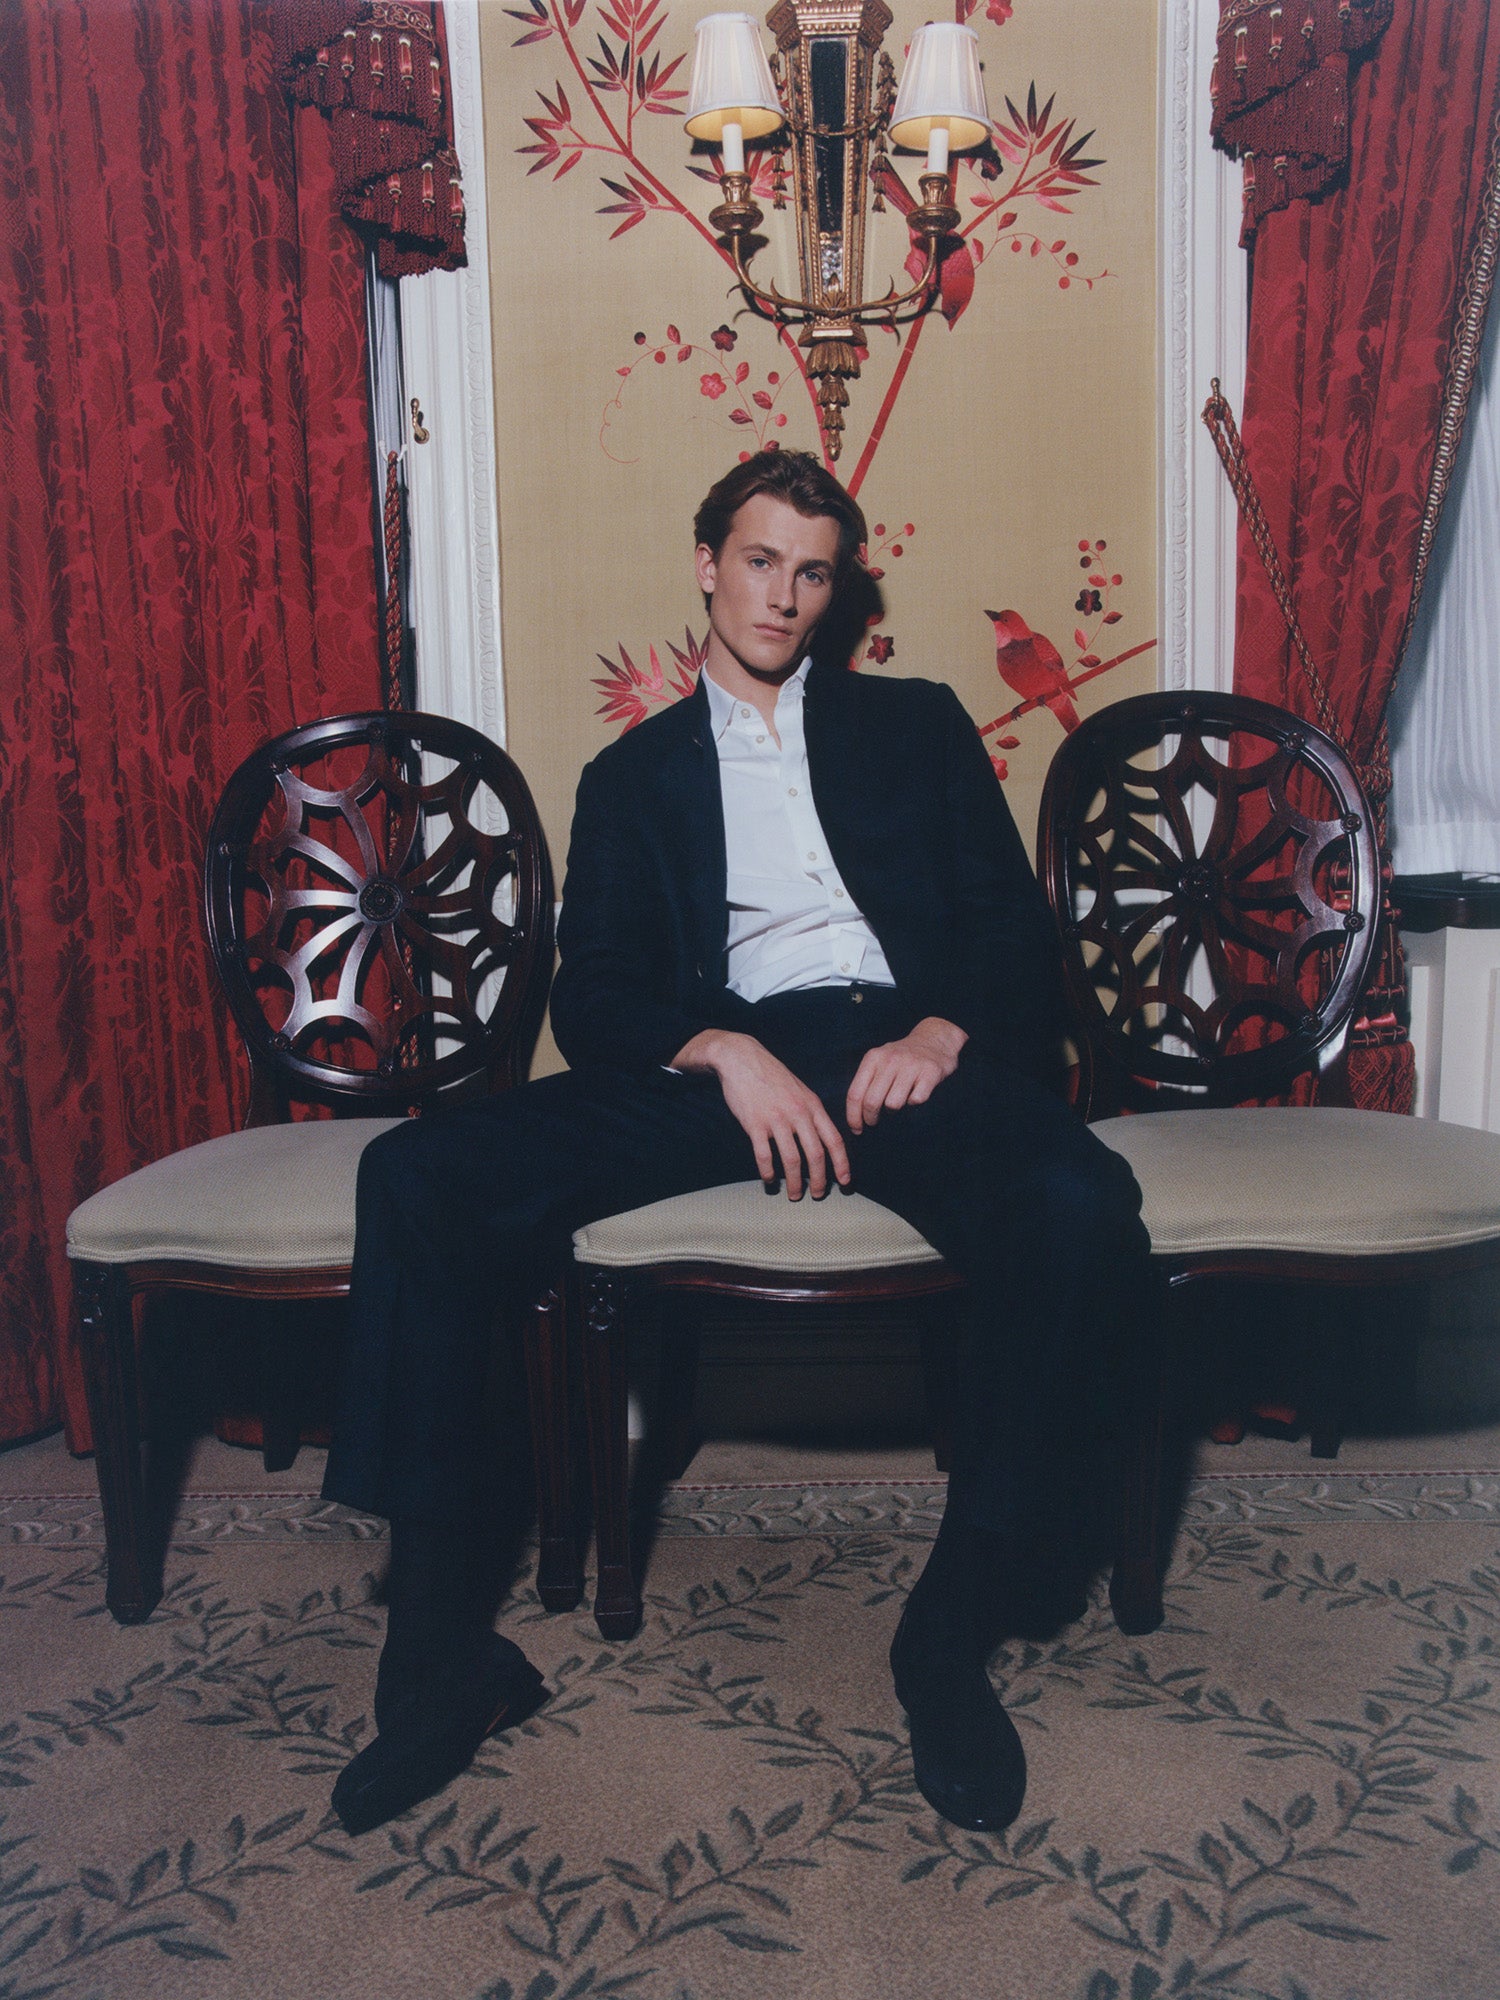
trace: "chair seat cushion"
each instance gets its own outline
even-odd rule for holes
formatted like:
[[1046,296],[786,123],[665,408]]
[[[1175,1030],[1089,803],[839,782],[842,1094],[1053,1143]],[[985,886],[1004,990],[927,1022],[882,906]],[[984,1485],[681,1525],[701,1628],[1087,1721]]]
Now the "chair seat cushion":
[[112,1264],[170,1260],[261,1270],[347,1267],[354,1251],[356,1171],[366,1144],[400,1119],[361,1118],[262,1126],[206,1141],[144,1167],[95,1194],[72,1212],[66,1229],[69,1257]]
[[606,1267],[630,1267],[679,1262],[724,1264],[798,1275],[849,1274],[892,1267],[941,1263],[939,1255],[913,1227],[868,1197],[833,1190],[822,1200],[789,1201],[782,1191],[770,1195],[760,1181],[720,1186],[652,1204],[589,1224],[575,1233],[572,1246],[579,1261]]
[[1143,1214],[1157,1255],[1177,1256],[1256,1248],[1286,1253],[1370,1255],[1433,1252],[1500,1238],[1500,1135],[1425,1119],[1334,1107],[1179,1110],[1099,1121],[1090,1129],[1132,1166],[1143,1191]]

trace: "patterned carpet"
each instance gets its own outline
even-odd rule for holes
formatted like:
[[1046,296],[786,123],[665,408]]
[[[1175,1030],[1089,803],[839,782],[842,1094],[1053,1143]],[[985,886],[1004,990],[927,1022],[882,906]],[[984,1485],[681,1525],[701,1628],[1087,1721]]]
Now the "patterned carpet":
[[444,1799],[355,1843],[325,1816],[330,1779],[364,1740],[381,1613],[370,1602],[383,1551],[371,1525],[309,1497],[311,1454],[277,1486],[240,1456],[237,1481],[197,1482],[184,1507],[164,1605],[148,1626],[122,1631],[103,1613],[100,1534],[84,1468],[41,1446],[34,1480],[11,1454],[1,1496],[0,1997],[350,2000],[772,2000],[772,1996],[960,2000],[1491,2000],[1500,1988],[1500,1471],[1346,1454],[1335,1471],[1310,1467],[1303,1448],[1241,1472],[1227,1453],[1195,1484],[1171,1579],[1169,1627],[1144,1641],[1121,1638],[1102,1604],[1051,1644],[1007,1647],[993,1670],[1025,1733],[1033,1774],[1027,1811],[1005,1839],[947,1829],[917,1796],[883,1655],[942,1498],[914,1454],[886,1477],[809,1478],[810,1455],[757,1459],[675,1490],[651,1564],[647,1627],[629,1647],[604,1646],[585,1614],[549,1618],[525,1589],[505,1624],[546,1671],[554,1696],[527,1727],[497,1740]]

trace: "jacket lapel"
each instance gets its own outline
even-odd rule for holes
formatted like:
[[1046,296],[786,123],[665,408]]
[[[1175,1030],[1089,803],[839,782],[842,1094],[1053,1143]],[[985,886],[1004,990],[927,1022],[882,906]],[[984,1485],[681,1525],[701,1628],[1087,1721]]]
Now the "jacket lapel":
[[670,754],[664,761],[661,774],[668,823],[673,826],[682,859],[694,935],[698,942],[701,974],[712,985],[722,985],[726,977],[727,939],[727,860],[718,756],[712,735],[710,707],[700,674],[699,684],[674,713],[683,719]]
[[804,709],[804,730],[814,802],[830,851],[842,874],[846,872],[851,836],[862,820],[865,797],[865,776],[860,770],[858,758],[849,753],[845,717],[848,668],[826,659],[816,657],[808,676]]

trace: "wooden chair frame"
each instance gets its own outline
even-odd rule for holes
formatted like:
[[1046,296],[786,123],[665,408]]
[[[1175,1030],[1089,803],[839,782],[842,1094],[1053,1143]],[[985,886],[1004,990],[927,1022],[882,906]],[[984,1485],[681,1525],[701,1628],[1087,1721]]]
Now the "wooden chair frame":
[[[503,751],[467,726],[437,716],[368,712],[308,724],[261,745],[231,777],[209,828],[203,882],[209,943],[250,1058],[252,1082],[247,1127],[286,1122],[293,1102],[320,1105],[339,1118],[388,1116],[509,1087],[523,1078],[552,966],[551,876],[539,819],[521,773]],[[258,1269],[169,1260],[105,1263],[75,1259],[73,1275],[108,1552],[107,1606],[121,1624],[144,1621],[161,1597],[161,1555],[147,1513],[138,1346],[142,1304],[167,1291],[278,1302],[341,1298],[349,1292],[350,1268]],[[569,1473],[554,1444],[566,1435],[566,1347],[548,1333],[559,1304],[550,1291],[530,1314],[525,1349],[544,1510],[556,1517]],[[272,1395],[263,1417],[267,1470],[289,1466],[299,1446],[294,1414]],[[468,817],[481,785],[499,799],[508,828],[491,834]],[[364,761],[345,784],[305,775],[325,759],[352,753]],[[514,880],[512,915],[496,914],[495,895],[503,881]],[[423,777],[423,756],[453,760],[443,778]],[[479,993],[492,974],[505,975],[484,1014]],[[429,853],[423,830],[445,821],[447,830]],[[440,1051],[439,1034],[458,1044]]]
[[[961,1280],[942,1262],[825,1276],[778,1273],[710,1262],[681,1261],[627,1270],[578,1264],[575,1279],[580,1305],[583,1388],[595,1516],[598,1574],[593,1614],[603,1637],[628,1638],[641,1623],[642,1599],[631,1551],[627,1417],[628,1320],[645,1303],[708,1296],[760,1304],[852,1309],[870,1305],[951,1300],[961,1289]],[[938,1470],[947,1470],[947,1399],[936,1328],[924,1331],[923,1358]],[[680,1401],[663,1456],[670,1476],[680,1475],[692,1450],[681,1418],[690,1406],[693,1354],[679,1349],[675,1358],[687,1380],[676,1385]],[[561,1609],[568,1561],[578,1567],[561,1523],[551,1531],[558,1582],[546,1579]]]

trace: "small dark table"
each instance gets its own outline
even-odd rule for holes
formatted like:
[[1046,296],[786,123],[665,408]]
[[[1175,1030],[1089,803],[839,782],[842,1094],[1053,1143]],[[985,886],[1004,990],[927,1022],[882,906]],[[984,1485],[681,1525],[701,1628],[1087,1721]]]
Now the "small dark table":
[[1424,933],[1450,928],[1475,929],[1500,928],[1500,882],[1483,880],[1457,873],[1394,876],[1390,893],[1402,931]]

